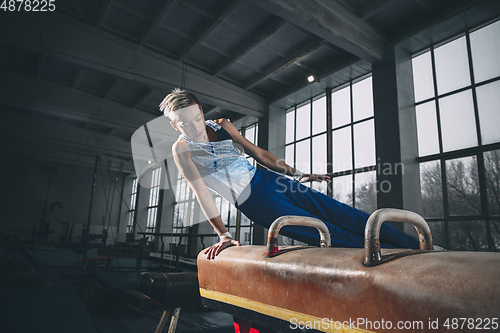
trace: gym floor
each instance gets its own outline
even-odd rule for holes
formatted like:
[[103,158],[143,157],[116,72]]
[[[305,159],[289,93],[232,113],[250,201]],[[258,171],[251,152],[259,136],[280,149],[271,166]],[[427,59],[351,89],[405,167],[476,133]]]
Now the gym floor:
[[[13,287],[5,287],[0,292],[0,332],[38,332],[65,333],[69,332],[80,333],[134,333],[155,332],[164,309],[160,304],[152,301],[142,303],[123,290],[108,290],[87,273],[82,283],[76,284],[76,263],[80,258],[69,248],[56,248],[48,251],[26,249],[40,265],[31,275],[29,279],[16,275],[15,269],[0,269],[0,282]],[[207,332],[230,333],[234,332],[232,315],[199,306],[197,307],[186,307],[181,309],[176,332],[180,333],[195,332]],[[122,269],[135,267],[135,259],[120,259],[119,264]],[[98,257],[96,249],[89,249],[88,258]],[[18,252],[15,263],[27,263]],[[145,259],[142,264],[143,268],[147,268],[149,262]],[[5,248],[0,248],[0,254],[4,254]],[[168,331],[168,323],[163,331]],[[41,284],[40,288],[32,287]],[[113,262],[114,267],[119,262]],[[45,281],[43,285],[39,281]]]

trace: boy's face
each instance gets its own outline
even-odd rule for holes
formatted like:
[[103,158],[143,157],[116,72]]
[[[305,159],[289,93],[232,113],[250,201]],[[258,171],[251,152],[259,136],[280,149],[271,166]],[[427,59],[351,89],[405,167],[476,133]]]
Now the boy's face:
[[203,113],[200,106],[197,104],[191,104],[178,113],[177,119],[175,122],[171,122],[172,127],[186,136],[196,141],[201,141],[206,138],[206,127]]

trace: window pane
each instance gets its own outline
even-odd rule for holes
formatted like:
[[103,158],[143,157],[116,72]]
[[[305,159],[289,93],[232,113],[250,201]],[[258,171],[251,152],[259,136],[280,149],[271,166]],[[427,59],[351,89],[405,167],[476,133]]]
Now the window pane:
[[452,221],[448,223],[450,238],[450,250],[457,251],[484,250],[488,250],[488,244],[486,234],[486,226],[484,221]]
[[182,205],[181,203],[182,210],[182,214],[181,216],[182,220],[182,224],[183,226],[187,226],[188,216],[189,212],[188,211],[188,203],[183,203]]
[[470,78],[468,60],[465,37],[462,37],[439,47],[434,50],[438,93],[442,94],[470,85]]
[[187,201],[191,199],[192,193],[192,191],[189,185],[185,179],[184,182],[184,193],[185,191],[184,200],[186,200]]
[[495,143],[500,141],[500,132],[499,128],[500,122],[500,80],[492,83],[476,88],[480,127],[481,129],[482,144],[486,144]]
[[159,187],[156,187],[151,189],[151,195],[150,206],[157,206],[158,204]]
[[222,198],[222,207],[220,213],[221,218],[224,223],[227,224],[229,223],[229,211],[230,205],[228,201],[224,198]]
[[177,204],[176,207],[176,213],[177,219],[175,220],[176,222],[175,227],[179,227],[182,226],[182,220],[183,208],[182,204]]
[[312,173],[321,174],[325,174],[327,171],[327,163],[326,154],[327,150],[326,143],[326,133],[321,135],[313,138],[312,145],[312,149],[313,149],[312,153],[313,162],[312,169]]
[[191,201],[189,206],[190,208],[190,216],[189,225],[192,226],[194,225],[194,215],[195,205],[194,201]]
[[433,242],[434,245],[438,245],[442,247],[446,247],[446,235],[445,226],[444,222],[440,221],[434,222],[429,221],[428,224],[431,231],[432,238]]
[[476,83],[498,76],[500,76],[500,21],[498,21],[470,34],[471,49],[474,72],[474,76]]
[[291,111],[286,114],[286,143],[290,143],[290,142],[294,141],[294,130],[295,118],[294,120],[295,115],[295,111]]
[[488,200],[489,213],[493,215],[500,215],[500,150],[493,151],[487,152],[484,155],[484,160],[486,177]]
[[[177,185],[175,190],[175,194],[176,198],[180,198],[180,194],[182,185],[182,178],[178,178],[180,179],[177,179]],[[179,173],[180,175],[180,172]]]
[[249,228],[241,228],[240,231],[240,243],[243,245],[250,245],[251,237],[251,229]]
[[414,85],[415,99],[415,103],[429,98],[434,97],[434,85],[433,80],[431,59],[431,55],[430,51],[427,52],[412,59],[413,75]]
[[176,205],[174,209],[174,217],[173,219],[174,223],[174,227],[178,225],[177,224],[179,217],[179,205]]
[[375,144],[374,127],[374,123],[373,119],[354,125],[354,142],[355,164],[356,168],[368,166],[375,165]]
[[150,214],[151,212],[149,219],[147,223],[147,226],[151,228],[154,228],[156,223],[157,209],[156,207],[150,209]]
[[310,139],[309,139],[296,143],[296,168],[302,172],[305,173],[310,173]]
[[160,168],[157,168],[153,170],[152,180],[151,185],[151,187],[158,186],[160,182],[160,178],[161,172]]
[[149,228],[151,219],[152,211],[151,209],[148,209],[147,214],[148,214],[147,216],[146,227]]
[[186,188],[187,184],[186,181],[183,180],[182,179],[179,187],[180,189],[179,196],[179,200],[181,201],[186,200]]
[[241,214],[241,218],[240,225],[243,226],[250,226],[252,225],[252,221],[243,214]]
[[186,226],[191,226],[190,222],[192,219],[193,212],[192,207],[192,206],[191,202],[186,202],[186,218],[185,223],[186,221]]
[[134,210],[135,209],[136,199],[136,194],[132,194],[131,197],[131,199],[130,210]]
[[161,173],[161,168],[158,168],[156,169],[155,186],[159,186],[160,185]]
[[343,171],[352,169],[351,127],[350,126],[337,130],[333,131],[332,139],[333,143],[333,172]]
[[355,207],[360,210],[361,210],[370,214],[374,212],[377,208],[376,181],[376,176],[375,171],[366,172],[355,174]]
[[326,131],[326,97],[323,97],[313,102],[313,125],[312,129],[313,131],[312,133],[313,135],[318,133]]
[[448,199],[450,215],[468,215],[481,214],[481,206],[479,186],[477,162],[475,155],[463,158],[446,161],[446,171],[448,194]]
[[245,138],[252,143],[255,143],[255,126],[249,126],[251,127],[247,127],[245,131]]
[[153,187],[151,190],[150,188],[150,193],[149,197],[148,206],[150,207],[154,205],[153,203],[154,197],[154,190],[155,190]]
[[259,128],[258,124],[256,124],[255,127],[255,140],[254,144],[258,146],[258,142]]
[[326,195],[327,193],[327,189],[328,183],[325,181],[321,181],[323,182],[313,182],[311,183],[311,187],[317,191]]
[[307,104],[297,109],[297,117],[296,140],[299,140],[306,137],[310,136],[310,104]]
[[286,146],[285,151],[285,163],[290,166],[294,167],[294,146],[293,144],[291,145]]
[[477,146],[477,140],[475,118],[473,108],[473,104],[471,91],[469,90],[446,97],[439,100],[443,146],[443,152],[459,149]]
[[419,156],[423,156],[428,155],[439,153],[439,149],[438,132],[436,111],[435,107],[435,103],[436,102],[432,101],[427,103],[416,106],[417,124],[418,142]]
[[356,83],[352,85],[353,93],[353,111],[354,121],[356,121],[369,117],[373,116],[373,99],[372,82],[372,78],[370,77],[368,78]]
[[250,226],[252,222],[247,216],[242,213],[241,216],[241,220],[240,224],[243,226]]
[[352,175],[345,175],[347,176],[335,177],[332,180],[332,195],[333,199],[352,206],[352,185],[353,187],[352,179]]
[[229,227],[227,228],[229,233],[234,236],[236,235],[236,227]]
[[129,225],[130,227],[133,226],[133,222],[135,213],[134,211],[131,211],[129,217],[128,227]]
[[351,114],[350,91],[350,86],[349,86],[333,93],[332,94],[332,115],[333,129],[347,124],[351,122]]
[[237,213],[237,209],[233,206],[235,205],[230,205],[230,215],[228,223],[231,226],[235,226],[236,224]]
[[153,198],[153,194],[154,188],[151,188],[149,192],[149,194],[148,207],[154,206],[152,204]]
[[495,249],[500,249],[500,221],[498,220],[491,220],[490,222],[491,236],[493,240],[493,244]]
[[436,161],[432,161],[420,164],[421,199],[422,197],[423,214],[425,218],[434,217],[444,217],[443,204],[442,184],[441,169],[441,165],[439,160]]

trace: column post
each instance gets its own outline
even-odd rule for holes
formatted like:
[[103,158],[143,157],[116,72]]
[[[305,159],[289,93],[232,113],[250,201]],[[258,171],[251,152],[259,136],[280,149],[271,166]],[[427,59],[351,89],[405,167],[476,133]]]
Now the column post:
[[[419,166],[417,159],[418,155],[418,146],[414,94],[411,54],[397,45],[390,44],[386,45],[386,63],[373,65],[373,90],[375,125],[377,188],[377,208],[396,208],[409,210],[422,214]],[[411,226],[404,226],[400,224],[393,225],[404,231],[412,233]]]

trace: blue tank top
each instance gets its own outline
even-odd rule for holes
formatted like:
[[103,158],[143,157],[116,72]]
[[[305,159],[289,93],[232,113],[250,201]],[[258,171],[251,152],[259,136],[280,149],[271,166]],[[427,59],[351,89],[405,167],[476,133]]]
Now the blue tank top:
[[243,191],[249,184],[255,173],[255,169],[235,146],[231,136],[225,129],[211,120],[207,120],[205,123],[216,132],[217,136],[216,140],[212,142],[203,142],[195,141],[181,133],[179,138],[183,139],[188,145],[191,152],[193,162],[195,163],[207,187],[221,195],[233,204],[244,201],[248,198],[241,198],[240,196]]

